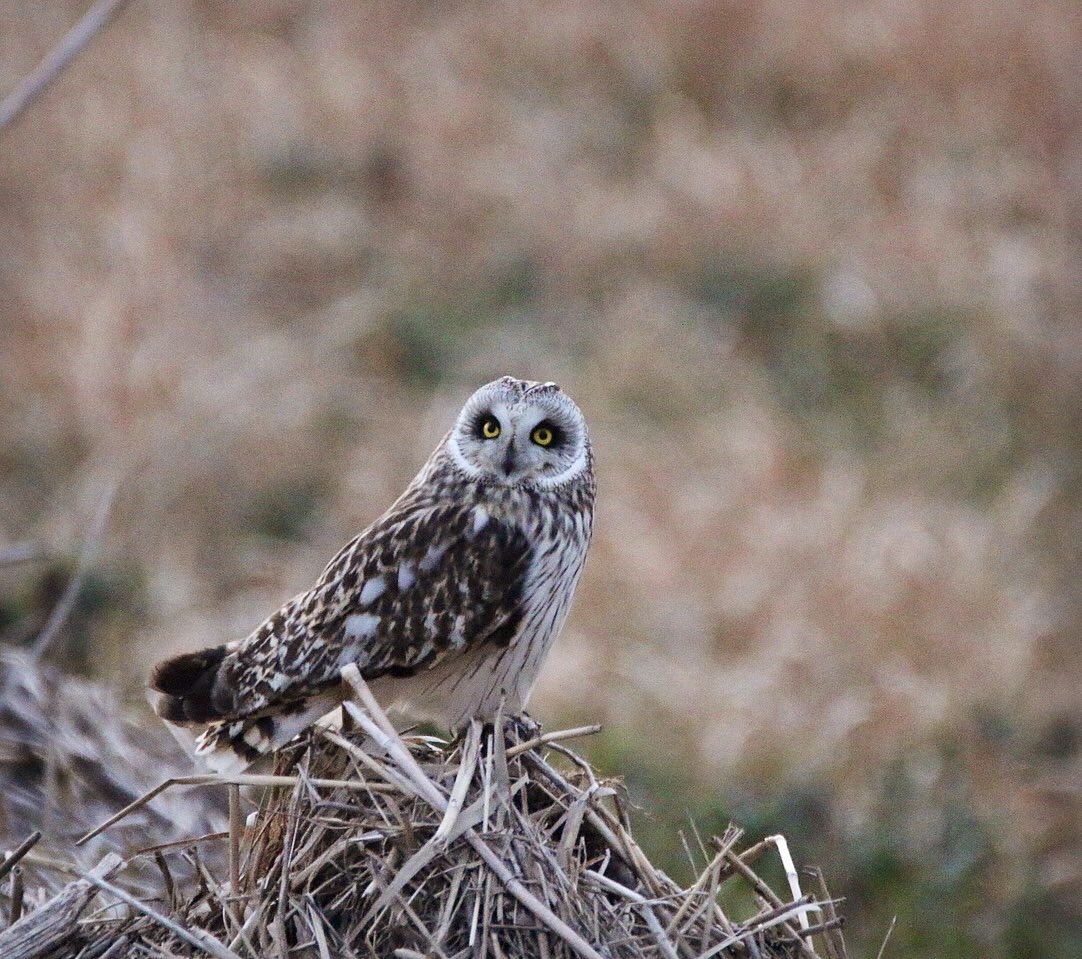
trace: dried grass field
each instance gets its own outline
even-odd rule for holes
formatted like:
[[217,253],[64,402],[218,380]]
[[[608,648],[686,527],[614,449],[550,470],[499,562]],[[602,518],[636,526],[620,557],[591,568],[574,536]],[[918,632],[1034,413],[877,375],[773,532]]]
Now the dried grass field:
[[[0,641],[32,645],[72,574],[104,489],[116,484],[116,497],[73,611],[51,649],[56,663],[120,687],[139,712],[147,668],[163,655],[236,637],[310,582],[333,552],[395,498],[476,385],[504,372],[559,381],[586,412],[599,461],[596,539],[570,623],[547,666],[531,712],[548,727],[603,722],[604,733],[581,746],[604,772],[627,779],[640,843],[682,883],[692,878],[677,831],[787,833],[799,861],[821,865],[845,903],[851,954],[874,957],[894,915],[886,957],[1076,957],[1082,949],[1082,431],[1082,20],[1070,0],[639,2],[360,2],[136,0],[0,140],[0,549],[25,543],[36,559],[0,565]],[[0,2],[0,95],[16,86],[82,12],[86,4]]]

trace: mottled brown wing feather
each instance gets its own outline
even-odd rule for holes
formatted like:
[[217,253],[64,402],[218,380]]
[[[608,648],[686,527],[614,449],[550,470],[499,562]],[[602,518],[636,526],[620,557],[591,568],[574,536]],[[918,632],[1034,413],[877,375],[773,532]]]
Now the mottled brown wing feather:
[[358,612],[380,618],[373,643],[360,643],[357,662],[366,680],[385,675],[405,676],[432,665],[450,650],[460,650],[486,643],[504,645],[514,637],[521,619],[523,586],[533,552],[527,537],[517,525],[487,518],[481,529],[474,529],[474,511],[452,506],[439,507],[403,522],[398,530],[381,539],[382,550],[366,564],[364,582],[369,583],[379,576],[386,584],[384,593],[367,605],[359,601],[363,589],[344,594],[337,615],[328,619],[323,629],[347,646],[348,618]]
[[507,644],[518,630],[525,576],[531,560],[531,545],[517,526],[457,503],[447,501],[404,509],[402,504],[351,542],[331,561],[314,589],[290,601],[247,638],[207,655],[206,651],[168,661],[156,670],[154,686],[165,694],[157,706],[161,716],[177,723],[203,723],[256,715],[310,695],[338,681],[339,671],[346,662],[355,661],[366,678],[410,675],[436,664],[445,654],[486,643]]

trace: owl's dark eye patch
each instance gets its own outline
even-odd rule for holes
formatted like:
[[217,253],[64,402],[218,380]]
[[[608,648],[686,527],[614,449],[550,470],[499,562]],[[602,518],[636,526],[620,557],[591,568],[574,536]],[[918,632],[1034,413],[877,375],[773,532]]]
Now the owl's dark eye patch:
[[498,418],[490,412],[486,412],[479,415],[474,423],[474,435],[481,439],[493,439],[499,436],[501,432],[501,427]]
[[546,419],[537,424],[532,430],[530,435],[532,442],[539,446],[546,448],[557,448],[565,442],[566,436],[563,430],[550,420]]

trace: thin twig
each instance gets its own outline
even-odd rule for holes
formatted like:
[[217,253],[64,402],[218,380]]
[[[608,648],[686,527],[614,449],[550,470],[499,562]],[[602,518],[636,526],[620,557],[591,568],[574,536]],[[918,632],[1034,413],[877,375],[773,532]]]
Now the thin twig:
[[[807,938],[833,930],[841,928],[844,924],[844,917],[836,917],[836,918],[810,926],[806,929],[802,929],[800,933],[803,938]],[[828,943],[830,938],[827,938]]]
[[541,745],[592,735],[600,732],[602,728],[601,724],[591,724],[584,726],[563,730],[559,730],[537,736],[507,749],[507,758],[510,759],[536,748]]
[[[247,785],[261,787],[294,786],[300,781],[294,776],[252,774],[223,775],[218,774],[197,774],[186,776],[169,778],[151,789],[75,841],[75,846],[81,846],[152,800],[164,791],[174,786],[233,785]],[[340,788],[355,792],[390,791],[394,787],[360,781],[352,781],[329,779],[309,779],[309,784],[318,788]]]
[[244,831],[244,823],[240,805],[240,786],[231,783],[228,787],[229,803],[229,862],[230,888],[232,896],[232,912],[238,927],[243,925],[244,908],[240,890],[240,850],[241,838]]
[[85,873],[82,877],[104,891],[109,893],[150,918],[191,945],[219,959],[241,959],[238,955],[205,930],[189,930],[163,915],[124,890],[101,878],[90,873]]
[[12,125],[27,107],[42,95],[49,85],[60,75],[99,32],[122,10],[129,0],[98,0],[37,66],[0,104],[0,132]]
[[897,915],[893,916],[890,924],[878,951],[876,959],[882,959],[888,943],[897,921]]
[[14,850],[0,862],[0,880],[25,856],[26,856],[42,837],[42,832],[35,830]]
[[361,722],[366,731],[384,748],[388,749],[402,770],[420,790],[425,799],[438,805],[440,813],[446,810],[446,799],[426,775],[400,738],[396,730],[373,695],[355,664],[350,663],[342,671],[342,676],[354,691],[374,722],[365,724],[363,716],[354,710],[353,718]]
[[822,940],[825,946],[828,959],[845,959],[847,953],[844,938],[841,931],[843,923],[831,898],[822,869],[818,867],[814,867],[809,870],[816,878],[823,906],[823,914],[826,918],[824,925]]
[[229,835],[228,831],[219,831],[194,837],[188,837],[134,850],[132,856],[151,854],[158,855],[165,852],[177,849],[185,849],[205,842],[226,839]]
[[14,925],[20,918],[22,914],[24,890],[22,877],[23,873],[22,867],[14,867],[11,876],[11,887],[9,895],[10,900],[9,911],[9,925]]

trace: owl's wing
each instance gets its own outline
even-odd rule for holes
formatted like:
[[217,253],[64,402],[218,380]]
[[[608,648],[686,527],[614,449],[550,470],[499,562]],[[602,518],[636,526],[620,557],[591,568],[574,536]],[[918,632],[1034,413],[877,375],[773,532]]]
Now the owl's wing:
[[195,726],[303,709],[312,698],[338,682],[341,667],[355,661],[365,679],[411,675],[456,652],[487,643],[507,644],[520,626],[523,584],[533,551],[520,527],[489,515],[480,507],[443,502],[395,509],[346,546],[327,567],[315,588],[291,601],[242,641],[165,661],[156,670],[151,685],[163,694],[156,707],[161,717],[175,723]]
[[344,649],[347,661],[355,661],[364,677],[370,680],[386,675],[409,676],[451,654],[483,644],[505,645],[515,636],[521,620],[524,583],[533,554],[529,540],[519,526],[491,516],[481,507],[466,508],[454,503],[445,503],[397,520],[351,554],[345,552],[328,567],[322,589],[328,595],[327,614],[318,630]]

